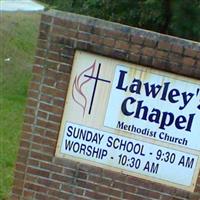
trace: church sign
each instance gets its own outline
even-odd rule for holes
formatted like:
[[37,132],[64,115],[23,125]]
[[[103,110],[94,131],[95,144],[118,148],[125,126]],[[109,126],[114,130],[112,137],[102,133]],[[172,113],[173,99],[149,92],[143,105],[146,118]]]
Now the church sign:
[[198,158],[200,149],[199,136],[200,125],[199,121],[200,117],[200,82],[196,80],[173,74],[101,56],[76,50],[72,71],[64,112],[57,145],[56,156],[66,158],[135,176],[183,189],[193,192],[199,170],[199,160]]

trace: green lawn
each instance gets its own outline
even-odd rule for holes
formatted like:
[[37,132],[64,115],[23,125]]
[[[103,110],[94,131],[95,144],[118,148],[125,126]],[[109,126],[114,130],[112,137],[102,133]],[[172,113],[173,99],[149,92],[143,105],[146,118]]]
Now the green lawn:
[[0,16],[0,200],[8,199],[11,190],[13,178],[13,168],[15,163],[23,120],[23,114],[25,106],[28,86],[31,76],[31,70],[34,57],[38,32],[40,17],[40,13],[18,13],[1,13]]

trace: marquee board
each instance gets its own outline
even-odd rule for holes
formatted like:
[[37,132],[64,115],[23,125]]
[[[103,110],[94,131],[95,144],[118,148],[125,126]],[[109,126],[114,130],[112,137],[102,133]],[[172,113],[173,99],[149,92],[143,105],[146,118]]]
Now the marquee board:
[[199,158],[200,145],[199,140],[200,120],[200,81],[178,75],[105,57],[81,51],[76,51],[73,64],[71,76],[60,129],[56,152],[56,156],[112,170],[183,189],[193,192],[198,175],[200,163]]

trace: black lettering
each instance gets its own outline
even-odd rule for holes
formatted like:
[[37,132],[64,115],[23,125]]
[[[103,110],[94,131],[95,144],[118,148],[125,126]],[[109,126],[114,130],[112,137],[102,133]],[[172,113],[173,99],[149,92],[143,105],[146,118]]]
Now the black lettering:
[[116,87],[118,89],[122,90],[127,91],[128,86],[124,87],[123,85],[125,76],[126,73],[127,75],[127,71],[120,70],[120,74],[118,84]]

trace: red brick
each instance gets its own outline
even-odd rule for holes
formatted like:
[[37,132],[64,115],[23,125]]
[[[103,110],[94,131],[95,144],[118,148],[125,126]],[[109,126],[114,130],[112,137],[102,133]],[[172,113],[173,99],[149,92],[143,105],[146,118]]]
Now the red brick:
[[189,57],[184,57],[183,59],[183,63],[184,65],[193,66],[195,62],[195,60]]
[[129,43],[124,41],[117,40],[115,44],[115,48],[123,50],[128,50],[129,48]]
[[24,148],[28,148],[27,149],[31,146],[30,145],[29,141],[23,140],[21,137],[20,146],[20,147]]
[[78,25],[78,24],[73,22],[73,21],[68,20],[59,18],[60,17],[54,17],[53,24],[59,26],[67,28],[77,29]]
[[198,51],[196,56],[198,60],[199,58],[200,60],[200,51]]
[[138,54],[142,53],[141,52],[142,46],[136,44],[132,44],[134,45],[131,45],[130,49],[131,53]]
[[42,111],[38,111],[37,116],[40,118],[47,119],[48,115],[47,113]]
[[50,147],[54,145],[55,141],[53,140],[48,139],[44,137],[38,135],[34,135],[33,138],[33,142],[37,143],[41,145],[45,145],[50,146]]
[[83,195],[84,190],[81,188],[75,187],[75,185],[72,186],[68,184],[66,185],[62,185],[61,190],[65,192],[67,192],[78,195]]
[[48,46],[48,44],[47,40],[38,39],[37,44],[37,48],[44,49],[46,49]]
[[52,17],[48,15],[42,14],[41,19],[42,22],[50,23],[52,21]]
[[31,173],[30,174],[44,177],[49,177],[49,172],[43,170],[30,167],[27,168],[27,173]]
[[113,47],[115,43],[115,40],[111,38],[105,38],[107,37],[103,38],[103,45],[111,47]]
[[44,128],[40,127],[34,127],[34,134],[37,134],[42,136],[42,134],[43,136],[46,130]]
[[160,41],[158,44],[158,49],[165,50],[165,51],[169,51],[171,47],[171,44],[168,42],[164,41]]
[[154,56],[155,54],[155,50],[151,48],[148,47],[144,47],[142,50],[142,54],[146,56]]
[[54,85],[56,81],[55,79],[45,78],[43,83],[48,86],[54,86]]
[[29,89],[28,93],[28,97],[29,95],[32,99],[36,99],[37,101],[39,94],[39,93],[40,92],[36,91]]
[[57,174],[53,174],[52,176],[52,180],[53,179],[57,181],[70,184],[71,183],[73,183],[74,178],[70,176],[62,175],[64,174],[61,175]]
[[[19,195],[13,194],[12,193],[11,198],[13,200],[19,200],[20,199]],[[14,191],[13,190],[13,192],[14,192]]]
[[53,104],[53,105],[64,108],[65,101],[60,99],[54,99]]
[[140,55],[132,53],[129,55],[129,61],[133,62],[134,63],[139,63],[140,57]]
[[19,179],[20,181],[20,179],[23,180],[25,176],[24,172],[20,172],[16,170],[15,169],[14,177],[15,179]]
[[47,51],[43,49],[37,49],[36,52],[36,56],[38,57],[45,58],[47,54]]
[[51,104],[53,100],[53,96],[49,96],[48,94],[41,94],[40,99],[41,103],[50,104]]
[[98,191],[101,193],[113,196],[118,197],[121,195],[121,190],[116,190],[118,189],[108,187],[104,185],[103,186],[101,185],[98,186]]
[[[64,170],[64,174],[66,175],[73,176],[71,177],[75,176],[76,172],[76,168],[71,168],[71,166],[68,167],[70,168],[65,168]],[[76,174],[76,176],[77,176],[77,175]]]
[[140,57],[140,61],[138,62],[142,65],[147,66],[152,66],[153,58],[154,57],[146,56],[141,55]]
[[[48,155],[45,155],[41,153],[35,152],[32,151],[31,154],[31,158],[43,161],[51,161],[52,159],[52,157]],[[47,172],[46,175],[48,174]]]
[[71,161],[73,160],[65,159],[56,157],[55,156],[53,161],[54,163],[55,164],[59,166],[64,166],[69,168],[76,169],[77,162]]
[[46,40],[48,39],[48,32],[45,31],[41,29],[40,31],[39,29],[39,39]]
[[29,150],[25,148],[19,147],[18,155],[19,153],[21,157],[22,156],[26,158],[28,157],[29,151]]
[[109,197],[109,200],[121,200],[120,195],[117,199],[117,197]]
[[176,45],[172,45],[171,50],[171,51],[175,53],[182,54],[183,52],[183,46]]
[[39,165],[39,161],[37,160],[32,159],[28,159],[28,164],[32,166],[38,167]]
[[46,130],[45,133],[45,137],[46,137],[50,139],[57,139],[58,135],[57,137],[58,133],[56,131],[50,130]]
[[168,57],[168,52],[164,51],[157,50],[155,56],[155,57],[165,59],[169,58]]
[[60,126],[61,125],[56,122],[53,123],[53,122],[48,121],[46,125],[47,128],[52,130],[59,131]]
[[33,74],[32,79],[32,81],[37,82],[39,82],[39,84],[42,78],[40,74]]
[[127,183],[132,184],[138,187],[139,186],[146,188],[148,188],[149,184],[149,181],[142,179],[132,176],[128,176],[127,179]]
[[53,106],[48,104],[44,103],[41,102],[39,106],[39,109],[46,112],[51,112],[53,108]]
[[108,197],[106,196],[101,193],[94,192],[90,191],[86,191],[85,196],[86,196],[93,199],[98,200],[98,199],[101,200],[108,200]]
[[49,147],[50,146],[42,146],[42,152],[45,152],[45,154],[52,156],[56,155],[55,154],[56,142],[55,142],[53,146]]
[[26,181],[29,182],[33,183],[37,183],[37,176],[27,173],[26,176]]
[[144,46],[154,48],[156,47],[158,41],[156,40],[145,38],[144,42]]
[[35,99],[31,99],[29,98],[27,102],[27,105],[31,107],[36,107],[38,103]]
[[137,190],[137,194],[140,195],[145,196],[150,198],[159,199],[160,199],[160,193],[148,190],[139,188]]
[[[29,141],[30,141],[31,137],[31,136],[30,132],[32,131],[24,131],[23,129],[22,133],[21,138],[22,139]],[[22,126],[25,127],[25,124]]]
[[27,116],[29,115],[25,116],[24,121],[25,123],[29,124],[33,124],[35,119],[34,118],[33,116]]
[[56,182],[56,181],[44,178],[40,178],[42,177],[38,178],[38,182],[39,184],[48,186],[48,188],[59,189],[60,185],[60,183]]
[[189,199],[192,200],[199,200],[200,198],[200,194],[196,193],[193,193],[191,194]]
[[57,71],[54,70],[50,68],[48,68],[47,70],[46,68],[45,75],[46,77],[51,78],[56,80]]
[[58,198],[53,198],[48,195],[39,193],[36,193],[35,198],[37,200],[58,200]]
[[112,39],[120,40],[129,41],[130,37],[129,34],[121,31],[115,30],[111,30],[99,28],[95,27],[94,32],[95,33],[97,33],[99,35],[103,35],[107,37],[114,38]]
[[[21,195],[23,191],[22,188],[18,188],[16,185],[12,188],[12,192],[17,195]],[[19,199],[18,198],[18,200],[19,200]]]
[[71,65],[64,63],[66,64],[62,63],[59,65],[59,70],[60,72],[69,73],[71,72]]
[[195,69],[196,68],[200,69],[200,59],[198,62],[198,59],[195,65]]
[[98,175],[102,176],[102,168],[98,167],[93,167],[95,166],[88,165],[81,163],[79,165],[79,169],[80,169],[87,172],[89,171],[91,174],[94,174],[98,176]]
[[183,198],[175,197],[175,196],[161,195],[161,200],[183,200]]
[[71,196],[69,193],[65,193],[60,191],[53,190],[49,190],[48,194],[59,198],[60,199],[67,199],[65,200],[70,199],[70,195]]
[[55,122],[60,123],[62,118],[61,116],[49,115],[49,121],[51,121]]
[[127,52],[119,50],[113,49],[111,56],[115,58],[122,59],[123,60],[127,58],[128,57]]
[[34,65],[33,68],[32,72],[36,74],[40,74],[42,72],[43,68],[42,67],[38,65]]
[[79,26],[79,30],[82,31],[91,33],[90,32],[92,31],[93,27],[93,26],[86,24],[82,24],[82,22]]
[[31,82],[30,86],[32,90],[38,90],[40,86],[40,84],[36,82]]
[[21,155],[20,156],[18,152],[18,154],[17,161],[22,163],[26,163],[27,159],[27,156]]
[[56,88],[62,90],[67,91],[68,85],[68,83],[64,82],[59,82],[56,84]]
[[92,43],[99,44],[103,44],[103,38],[97,35],[92,34],[90,38],[90,40]]
[[194,71],[193,76],[194,77],[200,79],[200,68],[196,68]]
[[26,107],[25,113],[26,117],[27,115],[34,116],[35,114],[35,109],[34,109],[31,107]]
[[90,174],[89,173],[89,177],[88,180],[92,182],[98,183],[102,183],[107,186],[110,186],[112,182],[112,180],[108,178],[103,178],[103,177]]
[[146,198],[138,196],[137,196],[134,194],[128,193],[124,192],[126,193],[123,193],[123,199],[126,200],[143,200]]
[[140,45],[144,43],[144,37],[142,36],[136,35],[132,35],[131,38],[131,42],[134,44],[140,44]]
[[19,189],[23,188],[24,182],[24,181],[19,179],[15,179],[13,183],[16,187],[16,189]]
[[163,69],[164,71],[165,67],[166,69],[167,63],[165,59],[161,59],[155,58],[154,57],[152,65],[157,68],[159,69]]
[[45,62],[45,58],[43,58],[35,56],[35,60],[34,63],[38,66],[44,67]]
[[91,190],[95,190],[97,186],[98,187],[99,186],[95,183],[89,182],[85,180],[77,179],[76,181],[76,185],[82,188],[86,188]]
[[51,163],[43,162],[41,162],[40,167],[43,169],[48,170],[52,172],[54,172],[61,173],[62,171],[62,167],[55,165]]
[[42,127],[42,128],[46,128],[47,126],[47,121],[46,121],[42,119],[38,119],[36,122],[36,125]]
[[34,192],[32,191],[25,190],[23,194],[24,198],[28,200],[29,199],[33,199],[34,197]]
[[184,55],[194,58],[197,56],[198,52],[199,51],[189,48],[185,48],[184,53]]
[[87,40],[85,41],[89,40],[90,36],[90,34],[88,33],[82,32],[78,32],[78,34],[77,39],[82,40]]
[[46,193],[47,192],[47,188],[43,187],[45,186],[38,185],[31,183],[25,183],[24,189],[25,188],[35,191],[43,193]]
[[170,62],[181,63],[183,59],[183,58],[180,54],[169,53],[168,58],[169,56],[169,60]]

